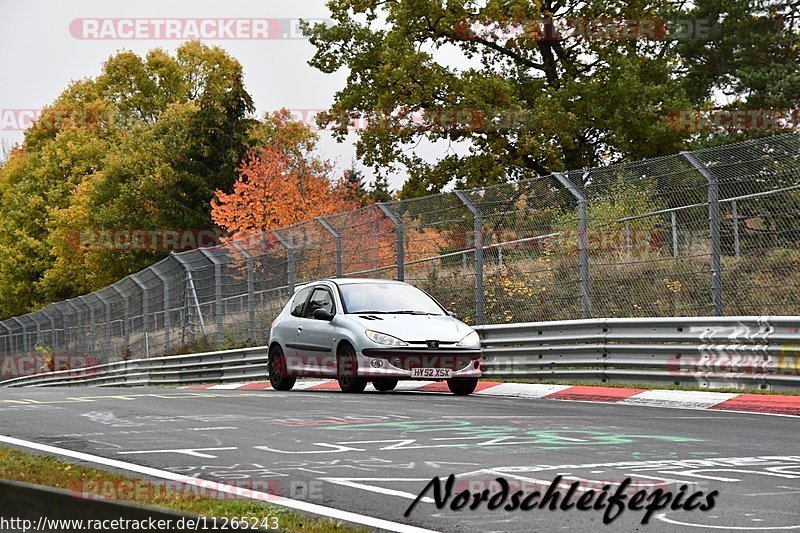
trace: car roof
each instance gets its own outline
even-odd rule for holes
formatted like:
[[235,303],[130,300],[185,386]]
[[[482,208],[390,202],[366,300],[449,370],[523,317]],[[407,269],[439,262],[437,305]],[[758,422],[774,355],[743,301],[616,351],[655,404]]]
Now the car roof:
[[352,284],[361,284],[378,283],[387,284],[385,283],[394,284],[406,284],[403,282],[395,280],[376,278],[327,278],[301,284],[295,287],[295,292],[301,289],[320,282],[330,282],[337,285]]

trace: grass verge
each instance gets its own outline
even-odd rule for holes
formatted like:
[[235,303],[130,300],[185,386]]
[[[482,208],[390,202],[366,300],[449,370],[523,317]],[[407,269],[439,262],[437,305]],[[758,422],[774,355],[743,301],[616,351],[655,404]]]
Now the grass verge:
[[120,502],[166,509],[185,514],[234,518],[241,517],[277,517],[280,529],[286,532],[317,533],[358,533],[367,531],[334,520],[306,516],[284,508],[252,500],[217,499],[200,495],[193,491],[176,491],[148,481],[70,463],[48,456],[37,455],[6,447],[0,447],[0,479],[58,488],[79,493],[84,490]]

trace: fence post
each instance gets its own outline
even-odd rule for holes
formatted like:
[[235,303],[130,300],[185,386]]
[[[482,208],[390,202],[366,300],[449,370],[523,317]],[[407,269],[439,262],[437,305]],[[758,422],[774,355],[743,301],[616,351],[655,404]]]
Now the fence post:
[[106,334],[105,351],[110,352],[112,347],[113,329],[113,325],[111,317],[111,305],[109,300],[99,292],[94,293],[94,294],[104,307],[106,324]]
[[474,226],[475,270],[475,292],[476,314],[476,325],[482,325],[485,321],[483,278],[484,265],[483,256],[483,233],[482,212],[467,196],[463,191],[454,190],[455,194],[464,205],[469,209],[473,216]]
[[53,350],[56,354],[62,351],[66,352],[67,347],[69,342],[67,329],[66,324],[65,315],[62,310],[58,307],[59,303],[53,303],[52,306],[55,311],[59,313],[61,326],[63,333],[62,339],[63,341],[63,346],[59,339],[58,330],[54,327],[54,345]]
[[[28,353],[28,349],[26,337],[25,332],[26,334],[26,329],[24,324],[16,317],[12,317],[11,320],[15,322],[19,326],[20,330],[21,341],[21,353]],[[16,343],[17,347],[19,347],[20,343]]]
[[215,290],[215,306],[216,336],[216,346],[219,350],[224,338],[223,323],[222,278],[221,265],[221,261],[209,251],[203,248],[198,249],[214,266]]
[[626,255],[629,259],[631,256],[631,252],[632,248],[630,228],[630,221],[625,218],[624,223],[625,247],[626,251]]
[[580,295],[582,314],[582,318],[591,318],[590,291],[589,262],[588,225],[587,207],[588,201],[586,197],[572,181],[568,177],[565,173],[556,172],[552,175],[577,199],[578,230],[579,274],[580,282]]
[[[204,320],[195,289],[191,266],[178,254],[173,251],[169,253],[184,269],[186,276],[186,297],[187,317],[191,316],[192,308],[197,312],[203,337],[208,341]],[[190,322],[191,327],[190,330],[191,340],[195,341],[194,323]],[[194,298],[194,306],[191,305],[191,298]]]
[[11,345],[10,340],[10,329],[5,323],[5,321],[1,321],[0,326],[5,330],[5,334],[1,337],[3,337],[3,353],[6,355],[12,355]]
[[732,206],[733,229],[734,249],[735,257],[740,257],[740,238],[739,229],[738,208],[737,203],[735,200],[731,202]]
[[40,312],[37,312],[30,315],[33,322],[34,322],[35,326],[36,335],[36,339],[34,343],[34,352],[37,345],[39,345],[42,341],[42,336],[41,325],[39,319]]
[[248,314],[248,329],[250,339],[254,346],[256,344],[255,327],[255,307],[254,274],[254,257],[239,243],[233,240],[233,246],[245,257],[247,266],[247,292]]
[[48,309],[54,306],[51,304],[41,310],[42,314],[49,320],[50,324],[50,344],[49,348],[54,352],[58,351],[57,350],[58,342],[56,329],[55,325],[55,321],[52,315],[48,313]]
[[165,349],[167,353],[171,348],[171,326],[170,303],[169,279],[164,275],[154,268],[153,271],[157,277],[158,277],[162,284],[163,305],[164,313],[163,321],[165,334]]
[[114,284],[109,287],[122,298],[123,304],[124,313],[123,324],[123,336],[126,349],[129,349],[130,331],[130,315],[129,302],[128,298],[120,289],[116,287],[116,284]]
[[144,336],[145,354],[145,358],[149,358],[148,321],[149,307],[147,286],[138,278],[140,272],[130,276],[131,280],[141,289],[142,293],[142,332]]
[[675,211],[671,211],[670,215],[671,221],[672,247],[673,257],[678,257],[678,233],[677,216]]
[[395,278],[399,281],[404,281],[404,265],[405,261],[404,257],[405,253],[404,248],[404,225],[402,219],[393,212],[386,203],[378,203],[376,204],[383,213],[388,217],[395,227],[396,237],[397,274]]
[[87,338],[87,350],[88,354],[92,354],[95,352],[96,330],[96,319],[94,307],[89,304],[87,300],[88,296],[79,296],[77,299],[87,307],[89,311],[89,328]]
[[270,230],[270,233],[287,249],[287,281],[289,296],[290,296],[294,293],[295,275],[295,261],[294,246],[276,230]]
[[333,227],[324,217],[320,216],[315,218],[333,237],[335,241],[336,278],[342,278],[342,248],[340,232]]
[[692,152],[681,152],[681,155],[707,180],[708,191],[709,226],[710,234],[711,269],[712,304],[714,316],[722,316],[724,311],[723,289],[721,259],[720,215],[718,179]]
[[82,322],[80,314],[80,311],[74,303],[70,300],[66,300],[62,303],[64,303],[71,309],[72,313],[75,317],[76,342],[76,346],[80,352],[84,346],[85,337],[83,333]]

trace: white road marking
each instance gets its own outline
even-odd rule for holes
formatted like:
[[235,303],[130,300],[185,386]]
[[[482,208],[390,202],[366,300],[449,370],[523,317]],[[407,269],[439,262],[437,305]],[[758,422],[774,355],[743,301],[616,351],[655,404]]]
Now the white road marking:
[[759,527],[739,526],[730,526],[714,525],[696,524],[674,520],[666,517],[665,514],[656,515],[657,520],[675,525],[712,529],[726,530],[759,531],[790,530],[800,529],[800,525]]
[[234,450],[238,447],[218,447],[216,448],[183,449],[172,449],[150,450],[129,451],[117,452],[118,454],[123,455],[145,454],[160,453],[175,453],[187,455],[195,457],[206,458],[217,458],[216,455],[201,453],[203,451]]
[[320,505],[234,486],[191,477],[167,471],[85,453],[24,440],[2,435],[0,435],[0,441],[8,444],[89,462],[157,478],[169,480],[200,487],[211,488],[216,491],[256,500],[325,517],[398,533],[436,533],[435,531],[341,510]]
[[[358,481],[387,482],[429,482],[431,479],[423,478],[319,478],[320,481],[325,481],[336,484],[391,496],[396,496],[413,500],[417,498],[418,494],[361,483]],[[435,499],[425,496],[419,499],[424,503],[435,503]]]

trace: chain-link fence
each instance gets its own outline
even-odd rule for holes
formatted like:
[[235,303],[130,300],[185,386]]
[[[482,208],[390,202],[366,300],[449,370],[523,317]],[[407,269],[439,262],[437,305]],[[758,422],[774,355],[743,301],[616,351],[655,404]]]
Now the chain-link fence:
[[375,205],[271,231],[215,247],[177,253],[96,293],[53,304],[37,312],[0,322],[1,354],[91,354],[101,363],[129,357],[148,357],[190,349],[221,349],[267,343],[270,324],[297,284],[331,276],[397,278],[424,288],[467,323],[482,324],[597,317],[800,314],[800,135],[789,134],[638,162],[563,173],[508,184]]

